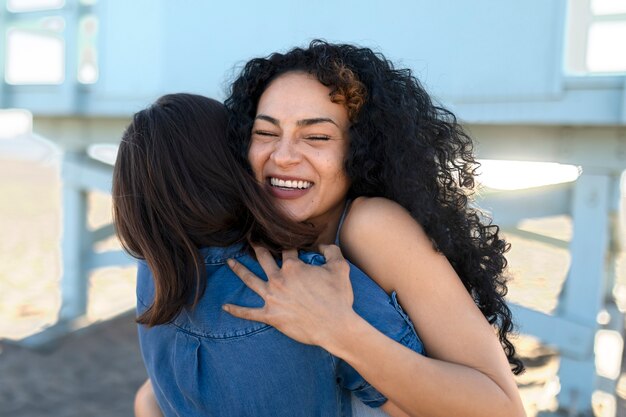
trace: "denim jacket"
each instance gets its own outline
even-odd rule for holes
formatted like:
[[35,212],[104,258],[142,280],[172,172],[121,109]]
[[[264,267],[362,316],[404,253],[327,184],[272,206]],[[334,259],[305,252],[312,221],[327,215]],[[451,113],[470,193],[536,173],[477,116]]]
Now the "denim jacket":
[[[266,324],[237,318],[223,311],[221,307],[224,303],[253,307],[263,306],[263,300],[245,285],[224,263],[229,258],[236,259],[260,277],[266,279],[260,265],[248,255],[242,245],[223,248],[205,248],[201,250],[207,270],[206,290],[195,308],[186,307],[171,323],[152,327],[139,326],[139,336],[142,355],[160,407],[166,417],[226,416],[351,416],[351,392],[371,408],[381,406],[387,400],[349,365],[320,347],[302,344],[293,340]],[[408,317],[401,309],[394,294],[390,297],[358,268],[350,264],[350,276],[354,294],[354,311],[386,335],[419,353],[423,353],[423,347]],[[138,313],[144,312],[154,299],[154,286],[151,272],[144,261],[139,261],[137,287]],[[300,252],[300,259],[309,264],[320,265],[326,262],[321,254]]]

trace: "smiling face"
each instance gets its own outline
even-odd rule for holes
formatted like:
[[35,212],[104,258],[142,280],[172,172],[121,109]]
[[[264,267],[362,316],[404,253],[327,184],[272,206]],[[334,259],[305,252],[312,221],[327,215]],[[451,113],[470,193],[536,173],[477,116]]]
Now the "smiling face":
[[349,119],[344,105],[331,102],[329,95],[331,90],[319,82],[314,76],[301,72],[289,72],[273,80],[261,96],[258,104],[256,118],[253,126],[248,156],[250,164],[257,180],[266,185],[278,205],[297,221],[308,221],[316,225],[328,225],[320,239],[320,243],[331,243],[341,215],[350,183],[344,168],[349,143],[348,138]]

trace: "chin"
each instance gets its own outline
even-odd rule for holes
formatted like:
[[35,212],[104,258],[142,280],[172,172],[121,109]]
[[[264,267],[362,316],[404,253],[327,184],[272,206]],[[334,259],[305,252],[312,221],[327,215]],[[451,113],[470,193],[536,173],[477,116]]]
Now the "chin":
[[306,220],[308,217],[299,210],[295,209],[296,208],[291,208],[287,205],[283,204],[281,204],[281,211],[288,217],[294,221],[298,222],[302,222]]

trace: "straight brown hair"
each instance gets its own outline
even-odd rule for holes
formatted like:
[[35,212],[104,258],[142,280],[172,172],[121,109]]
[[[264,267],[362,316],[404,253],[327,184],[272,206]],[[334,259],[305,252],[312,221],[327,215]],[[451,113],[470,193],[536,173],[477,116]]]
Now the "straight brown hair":
[[134,257],[145,260],[152,272],[155,284],[155,296],[151,307],[137,318],[137,322],[151,326],[171,322],[186,304],[194,307],[204,292],[206,275],[204,262],[197,249],[206,246],[225,246],[256,241],[276,251],[284,247],[306,247],[312,245],[318,233],[312,226],[293,222],[275,208],[267,193],[237,159],[229,146],[227,134],[227,114],[223,105],[217,101],[198,95],[180,93],[163,96],[148,108],[136,113],[122,137],[113,174],[113,213],[117,234],[125,250]]

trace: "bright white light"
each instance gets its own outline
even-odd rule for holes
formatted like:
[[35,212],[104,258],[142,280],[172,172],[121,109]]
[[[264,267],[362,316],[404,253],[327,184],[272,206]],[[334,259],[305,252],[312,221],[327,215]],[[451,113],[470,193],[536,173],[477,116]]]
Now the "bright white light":
[[601,325],[608,325],[610,322],[611,317],[609,313],[606,309],[603,309],[597,314],[596,319],[597,323]]
[[7,36],[6,81],[10,84],[61,84],[64,79],[64,43],[61,38],[54,36],[45,36],[22,30],[13,29],[8,31]]
[[479,170],[480,174],[477,178],[478,182],[490,188],[505,190],[511,190],[542,186],[552,184],[575,181],[580,174],[580,170],[577,166],[553,163],[499,160],[480,160],[481,166]]
[[41,28],[46,30],[53,31],[58,33],[62,33],[65,28],[65,21],[62,17],[54,16],[53,16],[42,19],[40,22]]
[[3,159],[33,161],[44,164],[59,164],[61,153],[60,147],[52,142],[34,133],[11,138],[0,140],[0,158]]
[[626,13],[626,0],[592,0],[591,7],[593,14],[598,15],[617,14]]
[[84,84],[91,84],[96,82],[98,78],[98,70],[96,66],[91,63],[88,63],[81,65],[78,75],[78,81]]
[[29,111],[21,109],[5,109],[0,111],[0,139],[6,139],[24,135],[28,135],[32,133],[32,115]]
[[114,165],[117,157],[118,145],[114,144],[96,144],[90,145],[87,149],[87,153],[91,158],[110,165]]
[[626,71],[626,21],[617,21],[615,22],[601,22],[593,23],[589,29],[587,51],[587,66],[590,71],[597,72],[619,72]]
[[615,396],[611,394],[601,391],[594,391],[592,395],[592,402],[593,406],[594,416],[601,417],[612,417],[616,416],[617,408]]
[[595,361],[596,371],[599,376],[605,377],[611,379],[617,379],[621,372],[621,361],[624,342],[619,332],[611,330],[600,330],[596,333],[595,342]]
[[7,9],[12,12],[23,12],[41,10],[57,9],[64,6],[65,2],[64,0],[7,0]]

